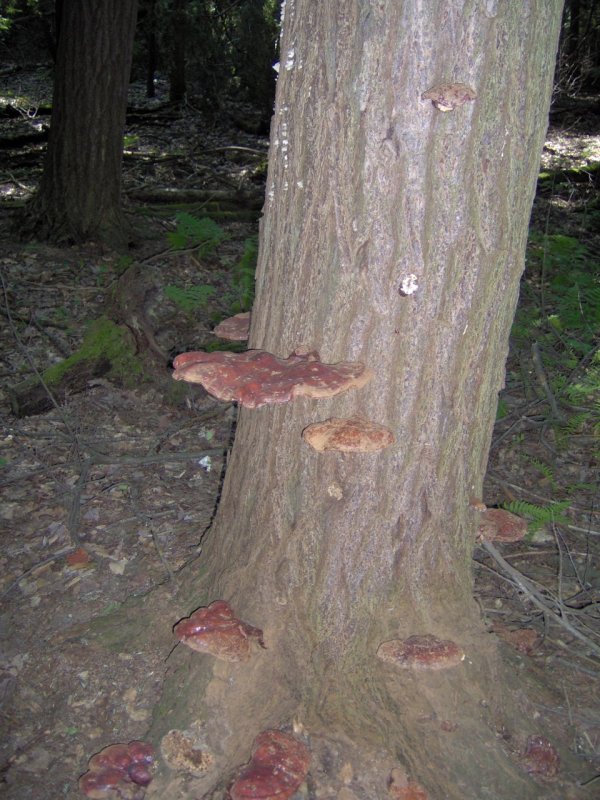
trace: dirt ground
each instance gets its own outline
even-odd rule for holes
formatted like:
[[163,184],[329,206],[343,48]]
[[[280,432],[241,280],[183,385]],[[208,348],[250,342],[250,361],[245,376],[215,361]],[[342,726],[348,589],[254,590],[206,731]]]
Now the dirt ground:
[[[120,640],[107,649],[88,635],[89,622],[118,608],[128,597],[144,595],[161,584],[167,592],[182,567],[201,554],[202,537],[213,515],[235,423],[235,408],[213,400],[198,387],[188,387],[175,403],[149,384],[126,388],[98,379],[59,407],[39,416],[18,418],[11,414],[7,388],[64,357],[80,344],[86,321],[98,316],[118,270],[119,256],[92,247],[59,249],[36,244],[18,245],[7,231],[14,214],[7,212],[1,225],[0,376],[0,489],[1,493],[0,578],[0,795],[8,800],[42,800],[81,797],[76,784],[91,755],[111,743],[143,738],[161,689],[169,648],[176,643],[163,633],[177,621],[165,606],[158,617],[163,627],[155,645],[142,649]],[[598,442],[591,430],[579,431],[560,444],[544,421],[543,399],[529,397],[517,381],[510,381],[503,396],[507,412],[497,424],[483,499],[489,506],[517,499],[542,505],[569,497],[572,501],[561,525],[546,524],[528,542],[498,546],[507,564],[529,578],[544,598],[569,599],[568,629],[540,611],[515,579],[483,549],[475,550],[476,597],[490,629],[505,640],[524,679],[540,686],[532,728],[575,757],[577,766],[557,778],[565,788],[584,785],[591,799],[600,789],[600,652],[572,633],[573,627],[598,645],[600,634],[600,507],[598,501]],[[218,302],[195,315],[185,314],[165,297],[164,285],[224,281],[219,268],[238,257],[254,225],[239,222],[226,226],[231,237],[210,263],[186,253],[167,255],[147,266],[155,291],[150,312],[161,345],[169,354],[202,347],[210,338],[214,317],[225,312]],[[319,790],[302,788],[297,797],[354,798],[342,775],[321,775]],[[37,178],[34,171],[3,184],[25,196]],[[156,240],[147,242],[143,256],[165,249],[165,228],[157,217]],[[234,183],[246,167],[223,160],[221,174]],[[132,167],[125,179],[126,188],[145,179],[151,167]],[[210,133],[214,147],[233,143],[221,133]],[[599,136],[580,141],[581,147],[599,147]],[[550,144],[556,153],[565,139],[557,134]],[[508,374],[520,369],[513,352]],[[154,174],[165,168],[153,161]]]

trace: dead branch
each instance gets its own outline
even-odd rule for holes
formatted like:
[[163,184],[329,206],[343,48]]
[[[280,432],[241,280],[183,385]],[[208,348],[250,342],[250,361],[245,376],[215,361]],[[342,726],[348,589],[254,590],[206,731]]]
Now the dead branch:
[[600,647],[565,618],[567,610],[561,602],[556,600],[552,604],[557,610],[553,608],[536,588],[534,582],[510,565],[502,556],[495,546],[488,541],[484,541],[480,544],[494,560],[501,569],[527,598],[541,611],[543,615],[565,629],[573,636],[583,642],[595,655],[600,656]]

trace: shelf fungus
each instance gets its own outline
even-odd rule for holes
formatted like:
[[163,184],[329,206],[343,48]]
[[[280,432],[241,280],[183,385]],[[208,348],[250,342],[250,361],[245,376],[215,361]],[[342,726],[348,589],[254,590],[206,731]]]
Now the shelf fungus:
[[189,617],[182,620],[175,625],[173,630],[179,641],[196,651],[210,654],[222,660],[233,662],[245,661],[251,657],[253,642],[265,649],[262,630],[237,619],[227,602],[219,600],[197,610]]
[[237,402],[246,408],[257,408],[265,405],[285,403],[299,396],[314,398],[329,398],[352,388],[362,388],[373,376],[372,370],[357,362],[342,362],[335,364],[322,363],[317,353],[299,354],[293,353],[285,360],[262,350],[250,350],[242,353],[224,352],[192,352],[179,355],[174,360],[174,379],[202,385],[208,393],[220,400]]
[[213,334],[220,338],[231,341],[245,341],[249,338],[249,333],[251,317],[251,312],[243,312],[235,315],[221,321],[213,330]]
[[522,760],[523,765],[527,772],[538,775],[550,778],[556,776],[560,768],[560,757],[554,745],[546,738],[542,736],[533,735],[528,738]]
[[359,418],[329,418],[329,419],[309,425],[302,432],[303,439],[312,447],[319,452],[330,451],[338,451],[348,453],[373,453],[393,445],[395,439],[392,431],[380,424]]
[[142,800],[153,776],[154,760],[154,752],[151,745],[140,741],[133,741],[128,744],[122,743],[110,745],[90,758],[88,765],[88,771],[79,778],[79,788],[82,793],[93,800]]
[[527,532],[527,524],[526,520],[504,509],[488,508],[482,513],[478,528],[478,540],[509,543],[522,540],[525,536]]
[[204,775],[213,765],[215,760],[213,755],[206,747],[201,747],[194,736],[189,732],[172,729],[161,739],[161,753],[166,763],[171,769],[185,772],[195,775]]
[[404,640],[399,639],[382,642],[377,651],[377,656],[384,661],[404,669],[423,670],[441,670],[459,665],[466,656],[452,640],[442,640],[432,635],[414,635]]
[[307,746],[293,735],[277,730],[267,730],[258,735],[253,744],[251,760],[240,772],[229,791],[231,800],[248,800],[261,798],[261,800],[288,800],[298,789],[305,780],[310,764],[310,752]]
[[477,96],[476,92],[470,87],[462,83],[451,83],[447,84],[443,84],[433,87],[422,93],[421,99],[426,100],[431,100],[435,108],[443,112],[451,111],[458,107],[475,100]]

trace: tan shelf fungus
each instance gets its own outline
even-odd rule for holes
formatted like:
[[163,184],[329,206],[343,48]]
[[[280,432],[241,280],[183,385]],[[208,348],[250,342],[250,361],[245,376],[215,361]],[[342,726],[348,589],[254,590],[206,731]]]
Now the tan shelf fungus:
[[503,509],[487,508],[482,514],[478,528],[478,539],[484,541],[503,542],[508,543],[522,540],[525,536],[527,532],[527,521],[521,517]]
[[446,84],[442,84],[432,87],[421,94],[421,99],[426,100],[431,100],[435,108],[443,112],[448,112],[453,110],[458,107],[475,100],[477,95],[475,90],[463,83],[450,83]]
[[251,319],[251,312],[243,312],[222,320],[213,330],[213,334],[220,338],[231,341],[245,341],[248,339]]
[[373,453],[391,446],[395,441],[394,434],[386,426],[356,417],[354,418],[332,418],[309,425],[302,431],[302,438],[314,449],[319,452],[334,451],[349,453]]

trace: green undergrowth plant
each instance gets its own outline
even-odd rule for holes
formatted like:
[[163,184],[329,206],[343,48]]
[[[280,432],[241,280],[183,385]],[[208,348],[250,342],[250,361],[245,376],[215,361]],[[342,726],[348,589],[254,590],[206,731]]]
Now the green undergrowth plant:
[[555,491],[558,487],[553,468],[536,457],[525,454],[525,459],[542,474],[547,483],[551,486]]
[[[529,359],[533,343],[538,348],[551,391],[567,417],[555,422],[555,429],[564,441],[590,423],[597,434],[600,433],[600,261],[584,243],[573,237],[560,234],[543,234],[533,230],[530,235],[527,252],[527,268],[522,284],[520,302],[511,334],[514,348],[522,354],[521,359]],[[539,385],[535,384],[535,392],[539,394]]]
[[[217,321],[225,316],[251,310],[253,304],[255,287],[255,275],[258,247],[258,236],[250,236],[244,242],[244,248],[241,258],[231,266],[222,260],[223,269],[214,273],[229,282],[229,288],[218,298],[220,307],[226,306],[226,313],[217,313],[213,318]],[[205,257],[214,253],[219,244],[229,237],[217,223],[207,217],[199,219],[186,212],[177,212],[176,217],[176,229],[168,234],[168,241],[173,249],[194,249],[199,257]],[[216,299],[217,288],[208,282],[183,287],[172,284],[167,285],[164,290],[166,297],[173,302],[186,314],[193,314],[208,307],[211,301]]]
[[170,245],[174,250],[191,249],[196,250],[199,257],[204,258],[213,253],[220,243],[228,238],[227,233],[209,217],[197,218],[183,210],[175,214],[176,228],[167,234],[167,238]]
[[528,533],[531,534],[535,532],[545,525],[558,524],[568,524],[569,521],[564,512],[571,506],[571,500],[565,500],[544,505],[540,505],[520,500],[516,500],[502,504],[503,508],[528,521]]
[[164,292],[166,296],[187,314],[191,314],[201,309],[206,307],[210,299],[215,295],[216,289],[212,286],[208,284],[203,284],[193,285],[186,288],[182,288],[172,284],[165,286]]

